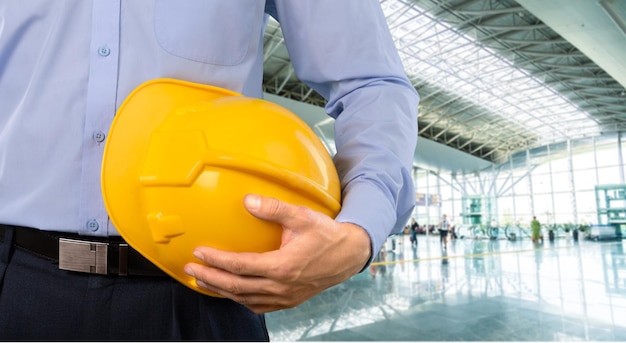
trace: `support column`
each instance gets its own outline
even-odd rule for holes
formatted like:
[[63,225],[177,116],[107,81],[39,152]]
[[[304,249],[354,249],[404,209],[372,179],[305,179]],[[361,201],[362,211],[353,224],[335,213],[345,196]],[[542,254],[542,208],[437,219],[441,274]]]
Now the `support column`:
[[526,153],[526,162],[527,168],[529,197],[531,212],[532,216],[536,216],[534,204],[534,197],[532,181],[532,176],[530,172],[532,170],[530,160],[530,152],[527,148]]
[[567,156],[568,176],[570,184],[570,192],[571,206],[573,213],[574,225],[578,225],[579,221],[578,220],[577,206],[576,197],[576,193],[573,170],[572,147],[571,140],[567,139]]
[[619,165],[620,183],[623,184],[625,183],[624,170],[624,164],[622,152],[622,132],[618,132],[618,161]]

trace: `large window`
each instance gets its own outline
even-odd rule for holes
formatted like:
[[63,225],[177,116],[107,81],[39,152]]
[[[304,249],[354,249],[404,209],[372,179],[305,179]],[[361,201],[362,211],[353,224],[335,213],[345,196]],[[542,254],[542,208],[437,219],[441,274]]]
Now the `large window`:
[[494,198],[492,214],[501,224],[516,224],[528,225],[534,214],[544,223],[583,223],[588,224],[597,222],[596,204],[594,187],[599,184],[618,184],[624,182],[622,163],[626,158],[620,160],[619,139],[614,135],[569,142],[561,143],[531,150],[527,154],[519,153],[499,167],[500,173],[495,173],[492,168],[479,174],[457,175],[455,180],[450,173],[438,171],[437,176],[421,170],[416,173],[418,179],[416,192],[441,195],[441,207],[423,207],[415,210],[420,217],[433,223],[437,221],[440,214],[445,213],[460,223],[461,201],[464,195],[482,195]]

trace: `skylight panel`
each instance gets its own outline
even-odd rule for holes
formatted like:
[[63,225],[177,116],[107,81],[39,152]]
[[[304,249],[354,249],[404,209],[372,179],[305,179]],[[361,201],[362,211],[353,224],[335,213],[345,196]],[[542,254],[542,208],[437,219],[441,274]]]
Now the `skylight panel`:
[[[567,139],[582,132],[588,133],[600,131],[597,125],[589,115],[549,86],[527,72],[514,66],[513,62],[485,47],[477,40],[436,19],[415,4],[397,0],[388,0],[380,2],[390,22],[390,28],[409,77],[422,80],[433,87],[447,91],[503,117],[508,121],[517,125],[519,130],[538,135],[540,139]],[[530,120],[543,125],[534,125],[531,130],[524,124]]]

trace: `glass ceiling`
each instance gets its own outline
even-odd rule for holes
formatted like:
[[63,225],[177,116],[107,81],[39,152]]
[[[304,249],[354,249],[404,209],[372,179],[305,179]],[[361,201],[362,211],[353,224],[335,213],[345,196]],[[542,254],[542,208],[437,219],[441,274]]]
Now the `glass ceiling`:
[[[408,74],[412,77],[418,89],[424,83],[433,88],[441,89],[463,98],[484,109],[485,113],[497,114],[501,118],[490,121],[493,130],[498,126],[513,126],[515,132],[525,131],[536,136],[535,144],[545,144],[550,142],[588,135],[596,135],[600,133],[599,126],[586,111],[582,110],[542,81],[516,66],[510,61],[473,38],[438,20],[414,3],[396,0],[386,0],[381,2],[393,36]],[[428,113],[429,116],[438,117],[445,116],[445,109],[434,113]],[[464,115],[458,112],[455,116]]]

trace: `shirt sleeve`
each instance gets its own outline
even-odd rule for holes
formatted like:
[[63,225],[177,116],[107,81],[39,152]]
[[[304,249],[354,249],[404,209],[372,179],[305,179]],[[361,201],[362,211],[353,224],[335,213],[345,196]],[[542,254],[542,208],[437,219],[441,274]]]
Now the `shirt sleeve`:
[[342,208],[335,220],[353,223],[364,228],[370,236],[372,244],[372,256],[376,255],[390,233],[399,231],[406,224],[414,208],[415,198],[411,172],[417,136],[417,110],[419,96],[407,78],[378,0],[312,0],[308,1],[276,0],[271,6],[272,14],[280,22],[288,51],[296,73],[300,79],[314,89],[327,100],[326,112],[335,119],[335,138],[337,151],[334,160],[341,181],[342,193]]

